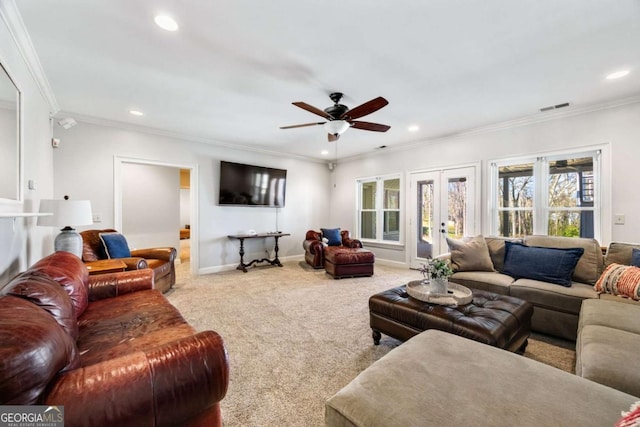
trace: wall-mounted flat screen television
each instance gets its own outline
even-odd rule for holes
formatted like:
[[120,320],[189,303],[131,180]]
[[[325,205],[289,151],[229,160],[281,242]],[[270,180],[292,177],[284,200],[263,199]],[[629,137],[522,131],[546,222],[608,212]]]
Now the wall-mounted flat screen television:
[[219,205],[235,205],[281,207],[285,205],[286,184],[287,170],[222,161],[220,165]]

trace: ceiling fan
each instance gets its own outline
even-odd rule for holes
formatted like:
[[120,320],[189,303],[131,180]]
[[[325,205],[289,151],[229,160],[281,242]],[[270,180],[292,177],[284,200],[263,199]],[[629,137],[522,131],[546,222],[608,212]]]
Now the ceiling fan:
[[322,117],[328,121],[322,122],[316,122],[294,125],[280,127],[280,129],[288,129],[319,125],[324,125],[325,129],[328,133],[328,139],[330,142],[335,141],[350,127],[363,130],[381,132],[385,132],[391,128],[388,125],[354,120],[372,113],[387,105],[388,101],[382,97],[378,97],[351,109],[344,105],[339,103],[344,94],[338,92],[334,92],[329,95],[330,98],[335,104],[322,110],[303,102],[294,102],[291,104]]

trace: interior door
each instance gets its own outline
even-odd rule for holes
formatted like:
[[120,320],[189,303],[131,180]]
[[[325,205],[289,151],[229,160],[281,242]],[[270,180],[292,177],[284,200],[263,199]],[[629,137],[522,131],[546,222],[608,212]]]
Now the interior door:
[[476,166],[461,168],[455,168],[411,174],[410,184],[411,194],[410,224],[411,248],[411,268],[418,268],[427,260],[448,251],[446,237],[455,238],[476,235],[475,184]]

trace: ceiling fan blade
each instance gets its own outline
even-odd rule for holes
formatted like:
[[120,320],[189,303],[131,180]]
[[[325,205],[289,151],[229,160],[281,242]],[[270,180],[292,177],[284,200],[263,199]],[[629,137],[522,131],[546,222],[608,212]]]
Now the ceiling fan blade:
[[292,104],[298,107],[322,117],[329,120],[333,118],[329,115],[329,114],[322,110],[316,107],[315,107],[303,102],[293,102]]
[[280,129],[288,129],[304,127],[310,126],[321,125],[325,123],[326,122],[312,122],[314,123],[299,124],[297,125],[281,126]]
[[390,129],[390,126],[382,124],[368,122],[360,121],[353,121],[349,123],[351,123],[351,127],[358,129],[365,130],[380,132],[385,132]]
[[355,119],[372,113],[382,108],[388,104],[388,102],[385,98],[381,97],[376,98],[371,100],[354,108],[349,110],[340,117],[345,118]]
[[328,140],[329,142],[333,142],[338,140],[340,135],[338,134],[330,134],[329,132],[328,136]]

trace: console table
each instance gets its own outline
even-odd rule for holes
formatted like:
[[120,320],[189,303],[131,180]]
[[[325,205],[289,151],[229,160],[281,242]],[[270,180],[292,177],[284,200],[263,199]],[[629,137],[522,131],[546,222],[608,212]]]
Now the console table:
[[[240,247],[239,252],[240,258],[240,262],[236,269],[241,270],[246,273],[248,268],[255,263],[266,262],[281,267],[283,266],[278,258],[279,245],[278,247],[278,238],[291,235],[289,233],[275,232],[273,233],[242,234],[234,235],[228,235],[228,239],[236,239],[240,241]],[[244,263],[244,239],[265,238],[269,237],[273,237],[275,241],[274,252],[275,252],[275,256],[273,260],[266,258],[253,260],[248,263]]]

